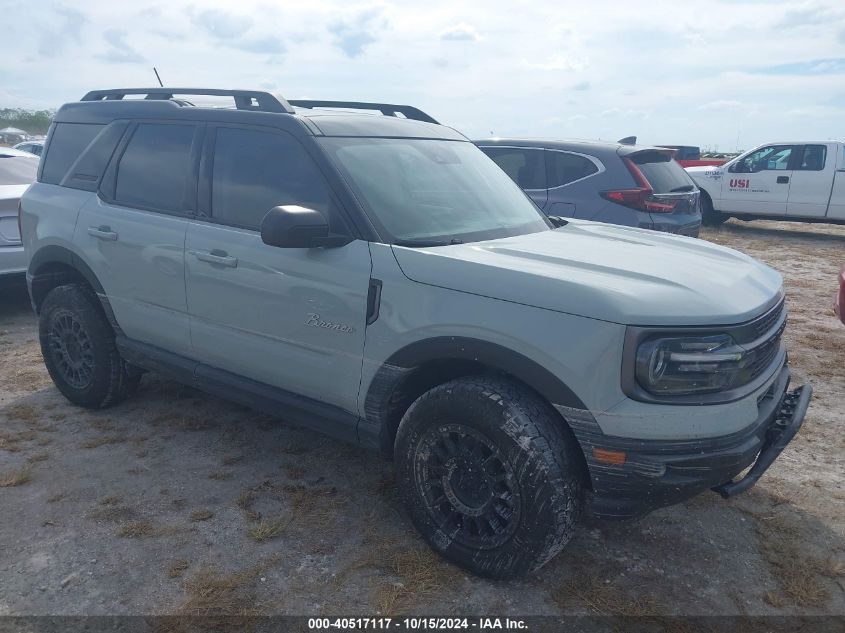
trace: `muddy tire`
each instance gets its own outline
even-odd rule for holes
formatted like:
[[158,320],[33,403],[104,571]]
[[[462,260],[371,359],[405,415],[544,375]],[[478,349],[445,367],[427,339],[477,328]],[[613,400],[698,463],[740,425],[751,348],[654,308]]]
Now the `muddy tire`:
[[85,285],[72,284],[57,287],[50,291],[41,306],[39,324],[39,338],[44,362],[55,385],[66,398],[77,405],[94,409],[109,407],[123,400],[137,389],[141,373],[128,366],[121,358],[116,347],[114,333],[95,294]]
[[531,391],[506,379],[478,376],[457,379],[429,390],[412,404],[400,422],[395,445],[395,458],[400,495],[415,526],[440,555],[477,575],[499,579],[511,578],[541,567],[564,547],[573,535],[582,508],[584,475],[576,441],[552,407]]
[[706,226],[719,226],[723,224],[731,217],[715,210],[713,207],[712,201],[709,196],[702,189],[701,200],[701,204],[702,224]]

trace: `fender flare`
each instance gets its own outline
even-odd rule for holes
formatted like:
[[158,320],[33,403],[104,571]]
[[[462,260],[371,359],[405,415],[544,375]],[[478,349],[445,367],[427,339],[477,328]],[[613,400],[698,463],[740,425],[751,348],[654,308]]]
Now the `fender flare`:
[[34,310],[38,313],[40,304],[37,300],[39,285],[51,280],[52,274],[44,275],[38,272],[45,266],[56,263],[66,265],[80,274],[89,284],[101,300],[105,300],[105,292],[101,283],[87,263],[67,247],[56,245],[47,245],[36,251],[30,260],[27,272],[27,281]]
[[391,407],[396,401],[393,393],[415,369],[429,362],[459,361],[476,363],[511,376],[535,390],[551,404],[573,409],[587,410],[586,405],[568,386],[542,365],[518,352],[498,344],[484,340],[465,337],[434,337],[414,342],[393,353],[377,370],[367,390],[364,402],[365,415],[359,426],[359,441],[368,445],[378,445],[383,451],[392,450]]

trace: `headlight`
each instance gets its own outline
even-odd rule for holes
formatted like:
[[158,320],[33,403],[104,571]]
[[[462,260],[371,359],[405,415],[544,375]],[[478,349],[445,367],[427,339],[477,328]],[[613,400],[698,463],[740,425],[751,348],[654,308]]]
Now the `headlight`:
[[636,356],[636,379],[642,388],[655,395],[684,395],[716,392],[730,389],[744,381],[744,370],[748,364],[745,351],[727,333],[702,337],[671,337],[649,339],[639,345]]

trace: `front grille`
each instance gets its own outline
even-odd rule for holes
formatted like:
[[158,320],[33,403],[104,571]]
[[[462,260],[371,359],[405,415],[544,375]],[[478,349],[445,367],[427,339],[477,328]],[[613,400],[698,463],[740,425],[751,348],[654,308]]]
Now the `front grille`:
[[779,304],[773,309],[750,324],[754,329],[758,337],[762,336],[768,332],[779,320],[784,310],[785,305],[782,299]]

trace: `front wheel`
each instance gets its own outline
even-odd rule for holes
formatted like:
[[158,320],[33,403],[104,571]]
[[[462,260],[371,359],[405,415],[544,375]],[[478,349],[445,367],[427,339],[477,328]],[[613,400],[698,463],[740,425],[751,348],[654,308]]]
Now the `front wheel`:
[[396,438],[395,453],[400,494],[414,524],[435,550],[453,563],[479,575],[498,579],[510,578],[539,568],[561,550],[572,537],[582,508],[584,475],[576,441],[552,407],[528,389],[504,379],[479,376],[453,380],[430,390],[413,403],[402,419]]
[[706,226],[720,226],[729,219],[729,216],[720,212],[715,210],[713,206],[712,201],[708,195],[704,194],[702,190],[701,205],[702,223]]

